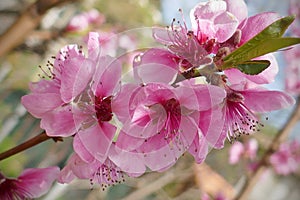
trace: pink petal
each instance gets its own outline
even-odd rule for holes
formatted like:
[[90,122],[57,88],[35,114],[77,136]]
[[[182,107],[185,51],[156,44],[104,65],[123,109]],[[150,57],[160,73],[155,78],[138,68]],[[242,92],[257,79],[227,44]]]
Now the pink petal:
[[38,82],[30,83],[29,87],[31,91],[31,92],[36,93],[55,93],[59,94],[59,87],[60,87],[59,83],[56,79],[52,80],[43,80],[43,79]]
[[225,118],[221,109],[220,107],[216,107],[209,110],[200,112],[200,115],[199,126],[202,131],[204,139],[206,140],[208,144],[214,148],[220,149],[224,147],[224,144],[227,134],[222,132],[223,126],[224,128]]
[[113,94],[118,89],[120,82],[121,77],[122,69],[121,63],[117,60],[114,60],[106,69],[103,73],[100,80],[99,84],[97,88],[96,95],[99,96],[109,96]]
[[112,100],[112,112],[116,114],[117,117],[120,122],[124,123],[128,120],[130,116],[129,109],[129,102],[132,94],[139,86],[135,84],[124,84],[120,89],[120,90],[117,94]]
[[[67,164],[61,171],[57,180],[60,183],[69,183],[76,178],[76,177],[73,172],[72,170],[72,166],[69,164]],[[68,162],[70,162],[69,160]]]
[[102,96],[102,97],[106,96],[110,96],[116,89],[120,80],[122,67],[120,62],[116,59],[109,56],[104,56],[106,57],[100,57],[98,61],[97,60],[98,65],[97,65],[95,73],[93,77],[93,82],[92,89],[96,96]]
[[18,187],[30,194],[29,198],[37,198],[47,193],[47,192],[50,188],[53,182],[58,176],[59,172],[59,168],[57,167],[49,167],[47,168],[42,168],[38,169],[36,168],[28,169],[24,170],[20,176],[18,178],[19,181],[17,182],[16,183]]
[[79,134],[76,134],[73,141],[73,148],[76,153],[84,162],[91,163],[93,160],[94,162],[94,157],[86,148],[82,142],[79,137]]
[[143,155],[133,152],[126,151],[115,146],[112,147],[109,154],[109,157],[122,171],[128,174],[132,177],[136,177],[141,175],[146,171],[146,167],[143,161]]
[[101,126],[98,124],[95,125],[86,129],[79,131],[78,136],[81,142],[87,151],[98,160],[102,163],[106,160],[111,143],[112,145],[112,140],[116,132],[116,127],[108,123],[102,123]]
[[273,91],[254,89],[249,90],[241,91],[241,93],[244,97],[244,104],[250,109],[256,112],[267,112],[280,109],[286,108],[295,104],[295,99],[291,96],[283,92],[277,91]]
[[87,163],[81,159],[78,155],[74,154],[73,153],[71,164],[70,162],[72,171],[73,172],[75,176],[81,179],[88,179],[92,178],[95,173],[95,172],[97,168],[100,164],[98,161],[94,160],[95,161],[91,163]]
[[200,3],[191,10],[190,14],[193,30],[198,30],[200,26],[201,33],[209,38],[216,38],[218,42],[222,43],[231,37],[236,30],[238,24],[238,20],[230,13],[226,12],[226,1],[210,1],[206,3]]
[[72,109],[71,106],[65,106],[53,111],[54,112],[48,113],[42,118],[41,123],[41,128],[46,130],[47,135],[57,137],[55,136],[67,137],[72,135],[76,133],[76,127],[74,122]]
[[169,30],[165,28],[158,27],[154,27],[153,29],[152,27],[153,33],[153,38],[158,42],[165,45],[169,45],[173,44],[174,39],[174,35],[172,34],[170,34]]
[[227,41],[235,32],[238,26],[238,22],[236,18],[231,14],[227,12],[225,12],[216,17],[216,18],[214,21],[214,25],[216,30],[215,34],[215,38],[221,43]]
[[140,61],[134,63],[134,73],[135,79],[140,80],[144,83],[157,82],[169,83],[173,82],[179,70],[178,58],[173,54],[166,50],[158,48],[152,48],[147,51],[141,56],[139,57]]
[[216,105],[217,105],[223,101],[226,95],[226,94],[225,90],[219,87],[211,85],[206,85],[198,84],[200,85],[196,85],[192,88],[194,89],[197,96],[197,105],[200,111],[201,110],[207,110],[211,108]]
[[61,99],[60,95],[56,93],[34,93],[32,94],[26,95],[21,98],[21,102],[24,106],[34,117],[41,118],[46,113],[55,109],[64,103],[63,102]]
[[84,58],[74,57],[76,58],[71,58],[64,67],[64,69],[61,76],[61,88],[60,90],[63,101],[67,103],[69,102],[78,95],[85,89],[93,74],[94,70],[94,66],[93,62]]
[[272,64],[266,69],[259,74],[257,75],[248,75],[241,72],[240,70],[232,68],[224,71],[229,80],[231,84],[238,84],[242,82],[246,81],[249,87],[254,86],[256,85],[254,84],[267,84],[273,82],[275,77],[277,74],[279,69],[278,68],[278,64],[275,57],[271,54],[267,54],[254,59],[252,60],[269,60]]
[[208,153],[208,144],[205,138],[201,135],[197,135],[194,140],[190,146],[189,150],[188,150],[191,155],[193,155],[194,158],[197,164],[201,163],[205,160]]
[[247,18],[248,14],[247,6],[244,0],[225,0],[227,4],[227,11],[233,14],[238,20],[240,22],[245,19]]
[[185,152],[186,148],[190,146],[194,140],[199,131],[197,127],[191,118],[186,117],[182,117],[182,119],[179,128],[178,138],[174,138],[173,141],[167,142],[162,134],[157,134],[146,141],[138,150],[144,154],[145,163],[152,171],[160,171],[169,167],[173,165],[181,155]]
[[[197,5],[191,10],[190,15],[191,20],[193,23],[193,25],[197,25],[195,21],[194,22],[195,18],[196,17],[200,19],[212,19],[216,16],[226,11],[226,3],[223,1],[211,1],[207,2],[201,2]],[[197,27],[198,26],[193,27],[196,31]]]
[[[243,44],[252,38],[260,32],[265,28],[280,18],[278,14],[276,13],[269,12],[265,12],[265,13],[258,14],[247,19],[244,20],[248,20],[243,22],[242,22],[239,27],[242,31],[242,35],[240,44]],[[242,28],[241,26],[244,24],[245,24]]]
[[99,33],[95,32],[89,32],[87,44],[88,48],[88,58],[94,61],[95,63],[99,58],[101,53],[99,37]]

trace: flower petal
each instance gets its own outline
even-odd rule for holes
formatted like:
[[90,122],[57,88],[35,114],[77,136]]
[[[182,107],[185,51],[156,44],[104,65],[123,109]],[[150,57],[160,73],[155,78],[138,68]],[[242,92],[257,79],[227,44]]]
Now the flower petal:
[[227,4],[227,11],[233,14],[238,20],[240,22],[245,19],[246,19],[248,15],[248,11],[246,3],[245,4],[244,0],[225,0]]
[[67,137],[72,135],[76,133],[76,128],[73,117],[71,106],[65,106],[53,111],[54,112],[48,113],[44,116],[43,117],[41,121],[41,128],[46,130],[47,135],[50,136],[57,137],[55,136]]
[[295,104],[295,99],[291,96],[283,92],[279,91],[270,91],[262,89],[248,89],[250,90],[241,91],[241,93],[244,97],[244,104],[250,109],[256,112],[266,112],[281,109],[286,108],[294,104]]
[[110,147],[112,143],[112,140],[116,132],[116,127],[108,123],[102,123],[101,126],[98,124],[95,125],[86,129],[80,130],[78,133],[78,137],[85,148],[91,155],[102,163],[106,160],[109,150]]
[[47,193],[47,192],[50,188],[54,180],[58,177],[59,173],[59,168],[57,167],[49,167],[47,168],[43,168],[37,169],[39,168],[33,168],[24,170],[20,176],[18,178],[19,181],[15,182],[16,183],[18,188],[22,188],[22,190],[28,192],[26,193],[30,194],[29,198],[37,198]]
[[239,26],[238,29],[239,27],[242,31],[242,34],[240,44],[243,44],[252,38],[268,26],[280,18],[278,14],[277,13],[269,12],[264,12],[266,13],[261,13],[244,20]]
[[94,73],[94,65],[92,61],[84,58],[78,57],[74,57],[76,58],[71,58],[64,67],[64,70],[62,71],[61,84],[61,88],[60,90],[63,101],[67,103],[69,102],[83,91],[86,87],[91,78]]
[[61,99],[60,95],[56,93],[42,93],[36,94],[38,93],[31,93],[33,94],[26,95],[21,98],[21,102],[26,109],[35,117],[40,118],[42,118],[44,114],[55,109],[64,103],[63,102]]

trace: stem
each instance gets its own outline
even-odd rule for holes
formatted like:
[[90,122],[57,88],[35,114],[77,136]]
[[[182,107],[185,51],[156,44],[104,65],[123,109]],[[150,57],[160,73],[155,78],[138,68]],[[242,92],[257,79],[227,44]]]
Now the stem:
[[50,137],[48,136],[45,131],[38,135],[19,145],[8,150],[2,153],[0,153],[0,161],[5,159],[11,156],[23,151],[32,147],[47,140],[52,138],[55,141],[61,140],[61,138],[59,137],[54,137],[56,138]]
[[273,139],[271,144],[260,161],[259,163],[259,167],[255,170],[250,179],[247,180],[244,186],[240,192],[235,198],[235,200],[244,200],[248,199],[248,197],[256,183],[258,182],[261,176],[269,164],[268,160],[271,155],[279,148],[281,142],[283,142],[288,136],[290,132],[294,126],[298,121],[300,118],[300,95],[297,99],[297,106],[284,126],[279,132],[274,139]]

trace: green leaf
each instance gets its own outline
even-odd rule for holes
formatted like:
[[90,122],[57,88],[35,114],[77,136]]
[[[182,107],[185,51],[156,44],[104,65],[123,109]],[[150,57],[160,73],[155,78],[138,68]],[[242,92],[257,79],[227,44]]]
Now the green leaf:
[[242,72],[249,75],[256,75],[260,73],[265,70],[265,69],[269,67],[270,63],[270,61],[266,60],[254,60],[252,61],[246,61],[242,63],[238,64],[237,64],[236,68],[240,70]]
[[267,27],[247,42],[227,56],[223,60],[224,62],[222,66],[222,70],[230,68],[235,67],[239,64],[252,59],[275,51],[293,45],[300,43],[300,38],[295,38],[287,37],[283,38],[281,37],[290,24],[294,21],[295,16],[287,16],[276,21]]

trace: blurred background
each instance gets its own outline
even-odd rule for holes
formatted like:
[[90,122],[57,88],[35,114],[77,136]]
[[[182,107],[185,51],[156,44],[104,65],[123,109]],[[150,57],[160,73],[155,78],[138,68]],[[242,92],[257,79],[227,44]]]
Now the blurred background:
[[[78,1],[74,0],[56,1],[51,0],[47,3],[55,2],[50,6],[41,8],[41,12],[32,17],[31,8],[35,1],[31,0],[0,0],[0,132],[0,153],[36,135],[42,131],[39,126],[39,121],[28,114],[20,103],[20,99],[23,95],[28,93],[28,82],[39,80],[39,65],[44,66],[65,44],[79,44],[84,46],[84,39],[89,31],[98,31],[103,38],[103,48],[113,55],[120,55],[126,52],[152,45],[151,33],[140,31],[132,31],[139,34],[123,34],[114,41],[114,35],[126,31],[156,25],[166,26],[170,24],[173,18],[181,19],[179,8],[183,10],[186,21],[189,22],[189,10],[199,1],[193,0],[130,0],[126,1],[114,0],[92,0]],[[188,155],[183,156],[175,166],[163,173],[148,173],[138,178],[127,178],[125,183],[111,187],[104,191],[96,185],[92,187],[88,180],[76,180],[67,185],[63,185],[55,183],[49,193],[40,199],[52,200],[85,199],[89,200],[104,199],[112,200],[119,199],[175,200],[204,199],[206,194],[215,200],[219,196],[232,196],[235,190],[240,190],[249,174],[245,159],[234,165],[229,164],[229,150],[232,145],[227,143],[223,150],[212,150],[208,156],[205,164],[199,165],[195,164],[192,157]],[[54,142],[49,140],[30,149],[0,162],[0,169],[6,176],[17,177],[24,168],[37,167],[45,167],[55,165],[63,167],[72,150],[72,139],[64,139],[64,142]],[[276,175],[271,167],[264,174],[258,182],[248,199],[287,199],[296,200],[300,199],[300,171],[287,176]],[[294,108],[267,113],[269,120],[264,122],[265,126],[262,132],[253,136],[259,142],[258,157],[262,155],[272,138],[284,124]],[[288,1],[270,0],[248,0],[249,15],[267,11],[275,11],[284,16],[288,14]],[[271,89],[284,90],[285,68],[286,64],[281,52],[276,53],[280,67],[280,71],[275,82],[267,87]],[[16,28],[20,34],[7,36],[3,39],[3,34],[21,18],[22,25]],[[300,140],[299,127],[298,123],[289,136]],[[246,142],[250,137],[240,139]]]

